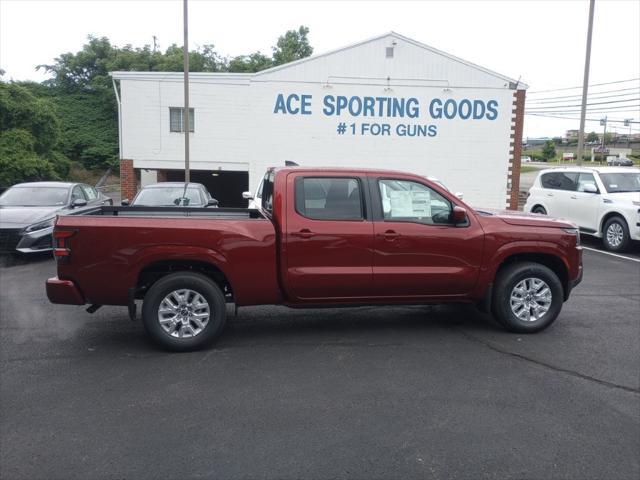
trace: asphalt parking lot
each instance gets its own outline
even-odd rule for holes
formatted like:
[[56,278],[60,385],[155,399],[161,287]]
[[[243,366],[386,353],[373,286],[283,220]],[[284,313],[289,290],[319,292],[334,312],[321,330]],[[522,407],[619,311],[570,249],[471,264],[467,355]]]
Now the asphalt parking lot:
[[298,311],[277,307],[242,308],[217,345],[207,351],[169,355],[150,346],[139,322],[129,322],[125,308],[105,307],[90,316],[82,308],[48,304],[42,282],[55,271],[55,264],[45,256],[0,269],[0,475],[1,479],[172,478],[429,478],[636,479],[640,477],[640,267],[638,251],[623,259],[587,249],[584,255],[585,277],[550,330],[527,337],[505,333],[473,308],[462,306],[365,308]]

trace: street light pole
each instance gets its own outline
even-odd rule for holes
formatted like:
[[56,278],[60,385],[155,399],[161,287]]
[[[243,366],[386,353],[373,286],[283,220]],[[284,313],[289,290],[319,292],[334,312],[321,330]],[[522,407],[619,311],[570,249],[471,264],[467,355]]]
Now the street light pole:
[[590,0],[589,15],[586,52],[585,61],[582,98],[580,122],[580,128],[578,134],[578,138],[577,165],[581,166],[583,162],[584,136],[587,98],[589,75],[590,59],[593,23],[595,0]]
[[186,186],[190,181],[190,167],[189,163],[190,159],[189,139],[190,129],[189,100],[189,58],[188,35],[188,0],[183,0],[183,16],[184,38],[183,52],[184,60],[184,99],[183,124],[185,135],[185,189],[186,191]]

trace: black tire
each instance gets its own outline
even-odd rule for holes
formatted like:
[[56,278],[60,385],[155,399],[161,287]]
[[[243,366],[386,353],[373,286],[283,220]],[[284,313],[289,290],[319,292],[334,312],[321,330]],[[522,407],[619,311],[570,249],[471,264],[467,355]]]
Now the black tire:
[[[209,278],[200,274],[189,272],[180,272],[164,276],[154,284],[144,298],[142,313],[142,320],[145,329],[153,341],[162,348],[173,351],[190,351],[199,349],[211,344],[222,333],[226,320],[226,304],[224,296],[219,287]],[[208,321],[201,330],[190,320],[185,320],[184,329],[191,328],[191,332],[198,331],[196,334],[182,337],[174,336],[162,327],[159,318],[159,309],[164,299],[173,292],[180,290],[190,290],[199,294],[206,300],[209,310],[209,317]],[[173,333],[180,335],[176,327],[180,325],[179,321],[173,322],[169,321],[164,324],[173,329]]]
[[625,251],[629,245],[630,239],[629,230],[626,222],[622,217],[614,216],[606,221],[603,227],[602,236],[603,234],[603,244],[606,250],[617,252]]
[[[503,325],[506,330],[519,333],[532,333],[540,331],[552,324],[560,313],[564,299],[564,292],[562,284],[557,275],[549,268],[541,264],[530,262],[518,262],[506,266],[499,270],[494,286],[492,304],[492,312],[497,321]],[[524,320],[517,316],[512,309],[511,302],[511,297],[515,287],[527,279],[535,279],[540,280],[546,284],[550,291],[551,297],[548,309],[540,318],[532,320]],[[521,311],[528,312],[533,310],[523,306]],[[538,292],[542,292],[545,288],[541,288]]]
[[545,215],[547,215],[547,212],[545,208],[539,205],[535,205],[531,211],[533,213],[535,213]]

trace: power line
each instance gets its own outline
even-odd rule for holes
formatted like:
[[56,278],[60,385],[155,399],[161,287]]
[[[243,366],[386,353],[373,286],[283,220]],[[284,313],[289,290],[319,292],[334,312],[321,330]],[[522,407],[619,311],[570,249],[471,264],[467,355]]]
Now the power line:
[[[629,99],[623,100],[615,100],[603,102],[599,102],[587,103],[586,106],[599,105],[607,105],[617,103],[626,103],[640,100],[640,96],[636,98]],[[580,107],[580,104],[564,104],[566,105],[544,106],[535,107],[533,108],[542,109],[566,108],[569,107]]]
[[[573,94],[571,95],[562,95],[550,97],[543,97],[533,98],[532,101],[551,100],[555,99],[574,98],[574,97],[579,98],[581,97],[581,94]],[[589,94],[597,95],[607,93],[614,93],[624,91],[636,90],[640,90],[640,86],[636,87],[622,88],[618,89],[606,90],[596,92],[592,92]]]
[[[631,95],[636,95],[640,92],[640,88],[636,89],[635,88],[631,90],[637,90],[637,92],[619,93],[615,95],[604,95],[596,97],[589,95],[589,100],[601,100],[604,98],[608,98],[627,97]],[[533,100],[526,103],[532,103],[536,105],[542,104],[553,103],[572,102],[578,100],[577,98],[570,98],[568,97],[563,99],[557,100]]]
[[[640,111],[640,109],[626,109],[611,108],[607,109],[589,110],[588,111],[589,114],[614,113],[627,114],[625,113],[638,114]],[[574,109],[570,110],[563,110],[559,111],[547,110],[528,110],[524,112],[528,113],[533,113],[556,114],[567,114],[578,113],[581,109]]]
[[[533,94],[550,92],[561,91],[572,90],[582,88],[582,86],[577,86],[575,87],[567,87],[563,88],[533,91],[527,93]],[[612,82],[608,82],[596,84],[589,85],[589,87],[608,85],[615,84],[623,83],[627,83],[633,81],[640,80],[640,77],[636,78],[633,78],[625,80],[621,80]]]
[[[571,117],[559,115],[552,115],[540,113],[529,113],[525,112],[525,115],[542,117],[549,118],[553,118],[571,120],[576,120],[580,118],[576,116]],[[607,119],[607,122],[612,123],[625,123],[625,120],[617,120]],[[602,119],[588,118],[587,117],[586,121],[595,122],[600,122]],[[640,121],[630,121],[631,124],[640,124]]]

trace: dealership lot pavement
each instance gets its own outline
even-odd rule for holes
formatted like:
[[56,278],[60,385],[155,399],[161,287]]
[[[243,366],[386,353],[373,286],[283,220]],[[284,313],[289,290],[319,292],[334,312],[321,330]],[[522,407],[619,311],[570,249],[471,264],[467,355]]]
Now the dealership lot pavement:
[[44,257],[0,270],[0,477],[4,479],[66,478],[498,478],[637,479],[640,472],[640,263],[590,250],[585,251],[585,280],[575,291],[556,324],[541,334],[526,336],[506,334],[470,307],[397,307],[299,311],[270,307],[240,309],[218,344],[208,351],[168,355],[147,344],[141,325],[129,321],[124,308],[104,307],[92,316],[77,307],[49,305],[44,295],[43,280],[54,273],[54,263]]

